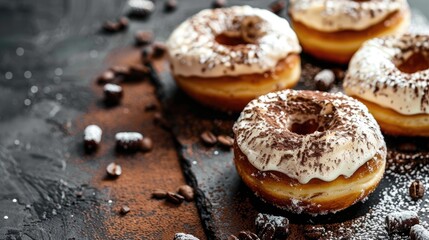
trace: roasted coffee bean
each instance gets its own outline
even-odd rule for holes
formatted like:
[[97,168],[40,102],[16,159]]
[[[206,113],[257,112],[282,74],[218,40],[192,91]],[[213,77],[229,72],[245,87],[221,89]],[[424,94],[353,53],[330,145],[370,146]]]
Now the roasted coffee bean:
[[184,200],[185,198],[182,196],[178,194],[171,192],[167,192],[166,197],[167,201],[168,201],[175,204],[181,204]]
[[103,25],[102,27],[104,31],[105,32],[110,33],[114,33],[118,32],[122,30],[121,27],[121,26],[118,22],[106,21]]
[[90,125],[86,127],[84,131],[84,147],[86,152],[91,152],[95,151],[98,147],[100,142],[101,142],[102,132],[101,128],[96,125]]
[[419,224],[419,218],[416,212],[410,211],[401,211],[403,212],[398,212],[390,213],[386,218],[386,227],[389,234],[392,233],[400,233],[409,231],[412,226],[418,224]]
[[152,198],[158,199],[162,199],[166,198],[167,194],[167,191],[161,190],[162,189],[157,189],[153,191],[152,194]]
[[142,141],[142,150],[146,152],[148,152],[152,150],[153,148],[153,144],[152,139],[148,137],[144,137]]
[[120,103],[123,97],[123,91],[121,86],[114,84],[109,83],[104,86],[104,100],[106,104],[111,105],[116,105]]
[[120,30],[124,30],[128,28],[129,24],[129,22],[128,18],[124,17],[121,17],[118,21],[118,22],[120,29]]
[[230,235],[228,238],[228,240],[239,240],[239,238],[234,235]]
[[153,42],[154,36],[153,32],[149,31],[138,31],[135,35],[135,42],[137,46],[145,46]]
[[214,0],[212,3],[212,8],[222,8],[226,6],[227,2],[226,0]]
[[275,1],[270,4],[270,8],[272,12],[278,15],[279,15],[286,6],[286,2],[283,0],[277,0]]
[[289,232],[289,221],[287,218],[280,216],[274,216],[272,215],[259,213],[256,218],[255,220],[255,224],[257,231],[258,235],[262,237],[261,232],[266,231],[268,231],[265,229],[271,225],[274,227],[275,231],[274,237],[277,238],[283,238],[287,236]]
[[109,164],[106,169],[108,176],[113,177],[119,177],[122,173],[122,171],[121,166],[113,162]]
[[325,232],[325,228],[322,226],[316,226],[308,225],[304,227],[304,235],[306,238],[307,239],[313,239],[311,240],[321,239]]
[[233,146],[234,142],[234,139],[226,135],[220,135],[217,137],[217,141],[224,147],[228,147],[228,148]]
[[178,188],[178,194],[179,194],[184,197],[186,201],[192,201],[194,198],[194,190],[191,186],[187,185],[183,185]]
[[241,231],[238,236],[239,240],[260,240],[259,237],[255,234],[249,231]]
[[177,4],[177,0],[167,0],[165,3],[164,7],[164,11],[167,12],[171,12],[175,10],[176,10],[178,2]]
[[127,152],[134,152],[138,151],[142,149],[142,145],[143,135],[139,133],[135,132],[120,132],[115,135],[116,143],[116,147],[118,151]]
[[173,240],[200,240],[194,236],[190,234],[180,233],[176,233]]
[[415,152],[417,150],[417,146],[413,143],[401,143],[398,147],[399,150],[403,152]]
[[120,210],[120,214],[125,215],[130,212],[130,208],[126,205],[123,205]]
[[155,6],[153,2],[149,0],[129,0],[128,3],[129,7],[128,16],[134,18],[139,18],[143,19],[149,17],[153,12],[155,8]]
[[275,235],[276,231],[274,225],[270,223],[267,223],[263,228],[258,234],[261,240],[271,240],[275,238]]
[[155,42],[152,46],[153,50],[153,53],[152,57],[156,59],[160,58],[164,56],[167,50],[167,48],[165,44],[160,42]]
[[425,229],[422,225],[417,224],[413,226],[412,226],[410,230],[410,239],[413,240],[429,240],[429,231]]
[[330,70],[329,69],[325,69],[321,71],[314,77],[314,82],[315,80],[317,90],[324,91],[329,91],[333,86],[335,82],[335,77],[334,73]]
[[114,72],[110,70],[108,70],[104,72],[97,78],[97,83],[100,84],[113,83],[118,82],[118,79],[116,77]]
[[409,192],[410,196],[413,200],[417,200],[423,198],[425,192],[425,188],[424,184],[420,181],[418,180],[416,180],[412,182],[409,188]]
[[216,144],[217,140],[216,136],[211,132],[209,131],[204,131],[200,136],[201,139],[204,144],[208,145],[212,145]]

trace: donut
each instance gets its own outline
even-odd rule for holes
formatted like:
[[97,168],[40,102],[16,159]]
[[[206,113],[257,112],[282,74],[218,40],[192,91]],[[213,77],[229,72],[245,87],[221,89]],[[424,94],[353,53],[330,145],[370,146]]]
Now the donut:
[[191,97],[204,105],[221,110],[239,112],[250,100],[269,92],[293,87],[300,78],[301,68],[299,54],[301,50],[297,37],[285,19],[281,18],[267,10],[259,9],[248,6],[236,6],[228,8],[208,9],[201,11],[178,26],[172,33],[167,42],[168,52],[172,74],[179,87]]
[[401,36],[380,38],[371,40],[365,43],[362,47],[353,57],[350,62],[349,69],[343,83],[344,90],[346,94],[355,98],[364,103],[378,122],[383,132],[390,135],[407,136],[429,136],[429,35],[406,34]]
[[234,144],[234,162],[238,173],[249,188],[264,201],[295,213],[306,213],[314,215],[332,213],[342,210],[366,198],[378,185],[385,171],[386,159],[386,147],[383,136],[375,120],[364,105],[356,100],[341,93],[332,94],[313,91],[285,90],[274,93],[270,93],[251,101],[244,109],[233,127],[236,140]]
[[410,23],[410,10],[406,0],[344,0],[340,1],[334,0],[290,0],[289,13],[291,17],[291,24],[296,32],[304,51],[317,58],[340,64],[348,63],[353,55],[365,41],[377,37],[392,35],[400,35],[406,31]]

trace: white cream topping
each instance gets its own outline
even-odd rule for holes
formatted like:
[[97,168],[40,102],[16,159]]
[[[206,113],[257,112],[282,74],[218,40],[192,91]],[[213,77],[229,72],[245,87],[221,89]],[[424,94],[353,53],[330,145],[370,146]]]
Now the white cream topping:
[[[361,103],[340,93],[335,94],[307,91],[286,90],[265,95],[253,100],[246,106],[233,128],[237,144],[252,165],[260,171],[275,171],[283,173],[303,184],[307,183],[312,179],[320,179],[324,181],[333,181],[341,175],[349,177],[364,164],[378,154],[380,161],[385,161],[386,153],[386,146],[378,125],[366,107]],[[319,129],[312,133],[301,135],[290,131],[292,123],[301,123],[311,119],[319,123]]]
[[342,0],[290,0],[290,5],[289,12],[294,20],[314,29],[325,32],[332,32],[344,30],[362,30],[381,22],[389,15],[397,11],[409,8],[406,0],[374,0],[366,1]]
[[90,125],[86,127],[84,131],[84,140],[87,141],[93,141],[97,143],[100,143],[102,135],[102,131],[100,127],[96,125]]
[[409,74],[400,71],[396,65],[401,62],[404,61],[414,53],[420,52],[429,56],[429,35],[413,35],[407,34],[402,36],[373,39],[365,43],[361,48],[353,57],[350,62],[348,71],[343,84],[345,91],[348,95],[353,95],[374,103],[383,107],[391,109],[403,115],[429,114],[429,69]]
[[[300,53],[301,49],[298,42],[297,37],[285,19],[281,18],[269,11],[248,6],[236,6],[230,8],[208,9],[202,11],[188,19],[175,29],[167,42],[172,70],[175,75],[188,76],[215,77],[226,76],[236,76],[245,74],[264,73],[268,71],[274,71],[278,61],[286,57],[291,53]],[[238,37],[249,38],[254,41],[234,46],[220,44],[214,39],[221,34]]]
[[115,84],[107,83],[109,84],[105,84],[104,87],[104,91],[115,92],[120,92],[122,91],[122,87],[116,84]]

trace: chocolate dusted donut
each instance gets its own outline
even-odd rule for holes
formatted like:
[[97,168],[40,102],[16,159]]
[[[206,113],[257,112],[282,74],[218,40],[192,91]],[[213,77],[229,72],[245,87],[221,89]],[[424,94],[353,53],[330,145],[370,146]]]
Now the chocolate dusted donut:
[[366,42],[358,52],[353,57],[350,63],[348,71],[343,83],[344,89],[346,94],[356,98],[365,104],[378,122],[382,130],[388,134],[410,136],[429,136],[429,35],[420,35],[406,34],[401,36],[375,39]]
[[340,0],[290,0],[289,13],[291,17],[291,24],[296,32],[304,50],[314,56],[321,59],[343,64],[348,62],[355,51],[357,51],[364,41],[377,37],[401,34],[405,32],[410,24],[410,9],[407,0]]
[[234,159],[237,170],[243,180],[262,200],[297,213],[323,214],[344,209],[365,198],[376,188],[384,173],[386,161],[386,147],[384,139],[376,122],[363,104],[340,93],[336,94],[308,91],[286,90],[274,93],[270,93],[252,101],[245,107],[233,128],[235,134]]
[[222,110],[240,111],[248,102],[256,97],[272,91],[293,87],[299,79],[301,71],[299,54],[301,50],[297,37],[285,19],[281,18],[269,11],[248,6],[236,6],[228,8],[205,9],[185,21],[174,30],[167,43],[172,74],[178,85],[190,96],[202,104]]

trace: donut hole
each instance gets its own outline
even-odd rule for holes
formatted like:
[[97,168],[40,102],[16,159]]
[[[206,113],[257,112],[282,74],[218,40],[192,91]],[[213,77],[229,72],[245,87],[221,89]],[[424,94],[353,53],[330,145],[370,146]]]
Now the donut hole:
[[316,120],[312,119],[299,123],[296,122],[291,124],[291,125],[289,129],[292,132],[300,135],[304,135],[311,134],[319,130],[322,130],[319,125],[319,124]]
[[301,135],[306,135],[311,134],[316,132],[323,132],[326,130],[331,128],[333,122],[335,109],[331,103],[321,104],[323,103],[314,103],[310,105],[306,109],[302,109],[302,115],[298,113],[290,116],[288,120],[288,129],[292,132]]
[[429,69],[429,53],[421,52],[414,52],[408,57],[397,63],[396,66],[400,71],[406,73],[411,74]]
[[215,41],[220,44],[228,46],[232,46],[243,45],[249,44],[241,35],[239,36],[234,36],[223,33],[221,33],[215,37]]

